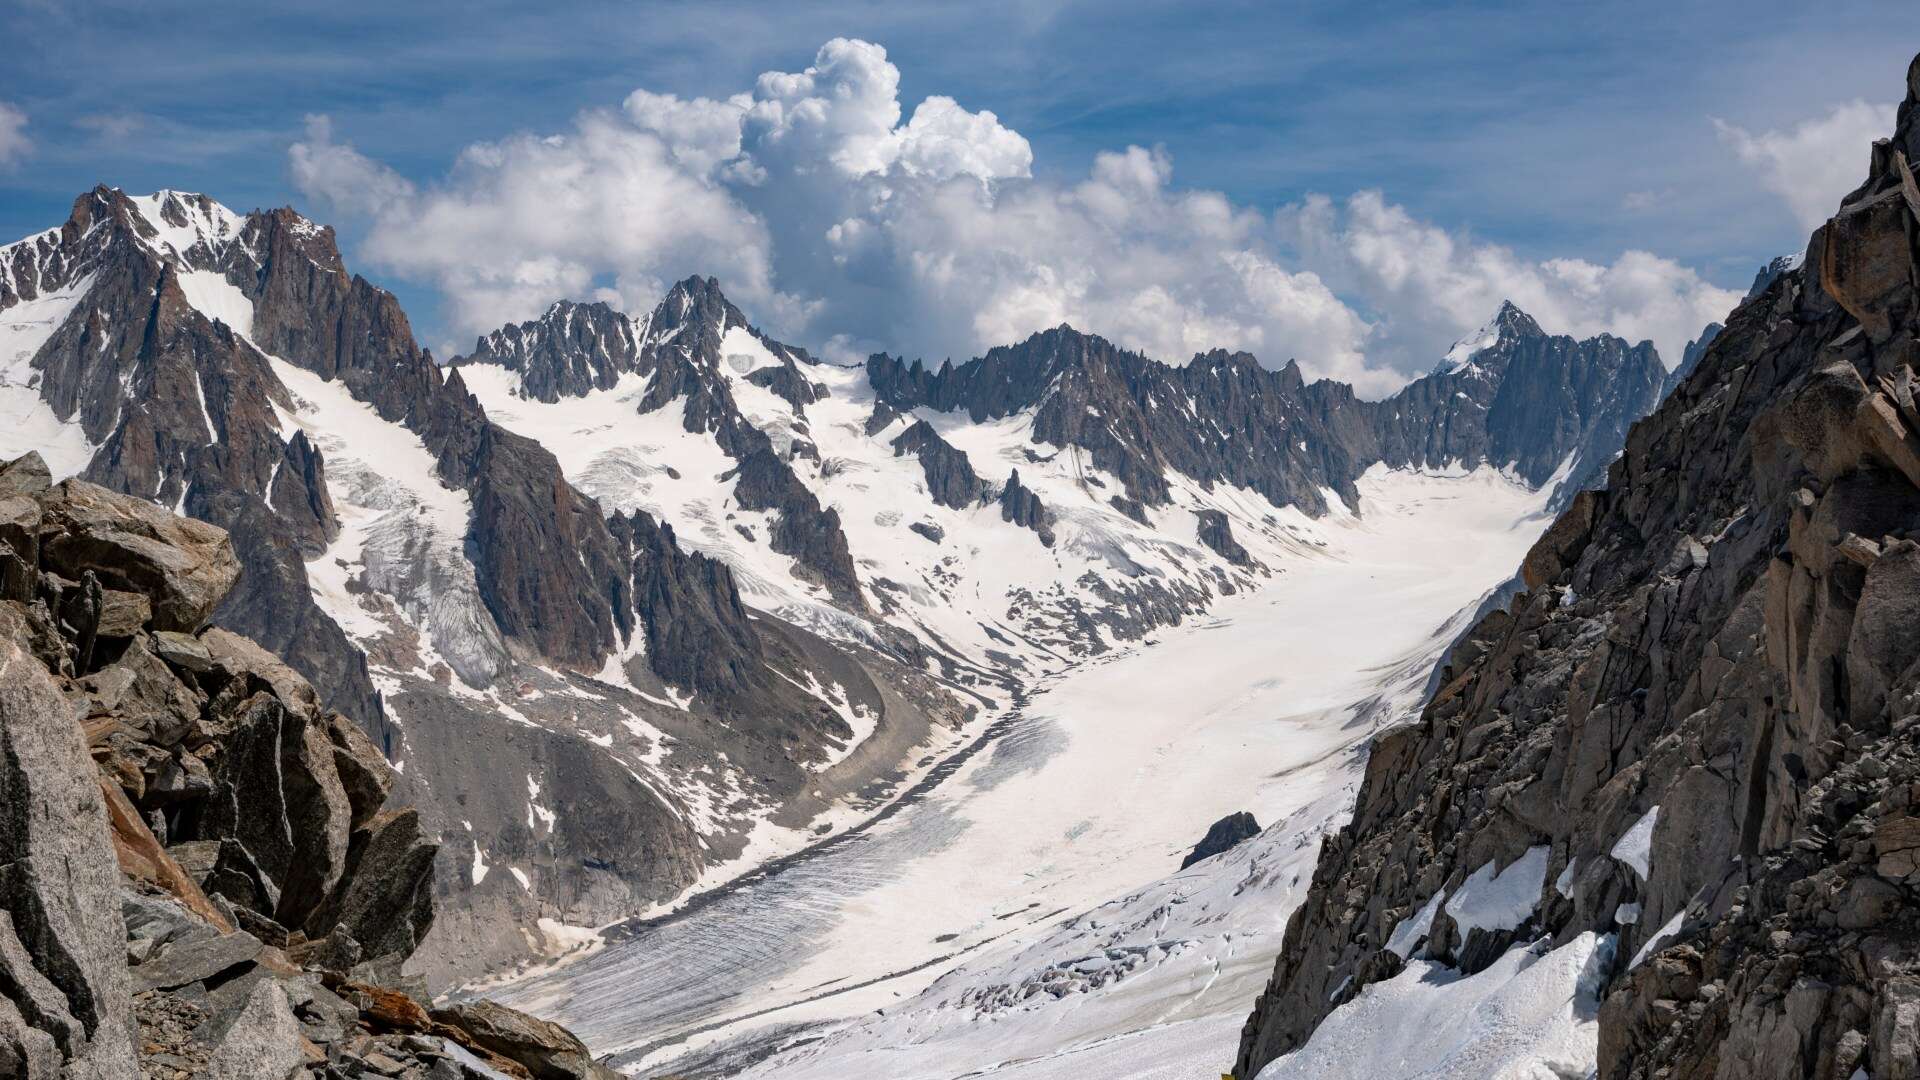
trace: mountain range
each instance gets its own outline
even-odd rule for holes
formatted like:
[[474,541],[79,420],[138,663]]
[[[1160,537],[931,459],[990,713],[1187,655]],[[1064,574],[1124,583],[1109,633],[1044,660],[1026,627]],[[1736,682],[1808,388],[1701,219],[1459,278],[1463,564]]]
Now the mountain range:
[[454,982],[552,949],[570,926],[598,926],[647,912],[698,883],[833,831],[886,800],[1035,679],[1206,612],[1219,598],[1257,585],[1311,539],[1311,518],[1362,511],[1356,484],[1371,469],[1503,469],[1568,508],[1605,475],[1633,424],[1673,385],[1650,343],[1551,335],[1510,303],[1424,375],[1384,401],[1221,349],[1170,365],[1063,325],[955,366],[875,354],[862,366],[835,365],[762,333],[709,278],[688,277],[643,315],[563,299],[535,320],[501,327],[444,364],[419,346],[397,300],[344,265],[333,231],[289,209],[236,214],[204,195],[98,188],[79,196],[66,223],[0,249],[0,457],[37,450],[52,468],[219,526],[231,535],[242,573],[212,619],[280,653],[401,770],[396,791],[440,838],[435,929],[413,958],[437,982]]

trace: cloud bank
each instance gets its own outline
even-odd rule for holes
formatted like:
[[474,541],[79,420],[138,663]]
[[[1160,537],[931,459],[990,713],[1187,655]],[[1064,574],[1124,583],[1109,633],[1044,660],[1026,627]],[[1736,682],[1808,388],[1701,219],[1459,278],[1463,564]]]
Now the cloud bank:
[[1315,195],[1269,214],[1174,182],[1174,164],[1163,150],[1133,146],[1097,155],[1084,178],[1036,179],[1031,144],[993,114],[936,94],[904,112],[899,71],[878,44],[835,38],[800,72],[765,72],[748,89],[720,100],[634,90],[619,106],[583,112],[560,134],[519,134],[466,148],[442,180],[420,187],[340,140],[325,117],[313,117],[289,156],[296,187],[323,210],[367,225],[361,255],[377,267],[438,288],[452,329],[467,337],[534,316],[556,297],[604,298],[632,310],[646,310],[674,278],[709,273],[768,331],[841,360],[878,349],[960,359],[1064,321],[1175,363],[1209,347],[1246,348],[1274,367],[1296,357],[1311,374],[1351,380],[1365,393],[1383,393],[1424,369],[1510,297],[1553,331],[1652,338],[1670,363],[1706,322],[1723,318],[1738,296],[1655,254],[1629,250],[1608,264],[1569,259],[1537,261],[1420,220],[1375,190],[1338,201]]

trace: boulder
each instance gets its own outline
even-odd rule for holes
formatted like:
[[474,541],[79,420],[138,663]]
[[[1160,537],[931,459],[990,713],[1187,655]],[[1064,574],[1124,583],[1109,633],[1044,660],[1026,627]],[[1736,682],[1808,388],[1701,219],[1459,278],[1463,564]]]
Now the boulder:
[[257,981],[249,993],[206,1021],[193,1037],[211,1048],[205,1074],[225,1080],[283,1080],[304,1061],[302,1032],[284,989],[271,978]]
[[236,839],[278,892],[278,907],[268,914],[286,926],[302,926],[340,880],[346,862],[352,809],[334,766],[333,747],[317,718],[291,710],[280,699],[262,692],[247,699],[232,719],[233,726],[214,771],[214,791],[202,812],[199,837]]
[[409,955],[432,925],[433,862],[439,845],[424,836],[417,810],[406,808],[379,812],[353,832],[347,870],[333,896],[305,925],[310,938],[340,930],[361,944],[367,956]]
[[160,658],[178,669],[203,674],[213,671],[214,665],[211,653],[200,641],[189,634],[173,631],[160,630],[152,635],[153,652]]
[[1905,313],[1901,308],[1913,296],[1907,235],[1914,214],[1898,186],[1847,205],[1822,231],[1824,242],[1819,253],[1819,270],[1822,289],[1857,319],[1873,341],[1885,341],[1890,334],[1892,318]]
[[351,719],[334,711],[325,717],[327,733],[334,750],[334,766],[351,807],[353,829],[361,828],[380,810],[397,777],[395,771],[372,741]]
[[96,632],[99,637],[120,638],[131,638],[140,632],[152,618],[152,605],[144,594],[105,588],[102,592],[102,602]]
[[179,941],[168,946],[131,971],[135,992],[157,989],[170,989],[211,979],[242,965],[252,964],[261,954],[264,944],[251,934],[240,931],[210,937]]
[[211,627],[198,637],[198,643],[208,653],[211,668],[217,668],[229,678],[251,678],[270,690],[287,706],[297,712],[317,716],[320,710],[319,698],[308,681],[275,655],[251,640],[219,627]]
[[165,747],[177,744],[202,715],[203,696],[183,683],[169,666],[152,651],[144,638],[133,638],[114,662],[87,676],[80,684],[90,697],[94,714],[114,716],[149,740]]
[[50,472],[42,457],[36,452],[30,451],[21,457],[0,465],[0,497],[25,496],[37,496],[51,488],[52,480]]
[[503,1057],[526,1068],[536,1080],[599,1080],[619,1075],[595,1063],[587,1047],[562,1026],[530,1016],[494,1002],[482,999],[433,1011],[432,1018],[463,1036],[459,1041]]
[[76,479],[57,484],[45,505],[47,518],[41,562],[45,569],[77,580],[90,569],[107,588],[146,594],[153,604],[152,624],[156,629],[191,632],[203,625],[215,605],[228,593],[241,569],[227,533],[213,525],[173,515],[159,506]]
[[37,562],[42,514],[38,501],[22,495],[0,496],[0,542],[4,542],[30,565]]

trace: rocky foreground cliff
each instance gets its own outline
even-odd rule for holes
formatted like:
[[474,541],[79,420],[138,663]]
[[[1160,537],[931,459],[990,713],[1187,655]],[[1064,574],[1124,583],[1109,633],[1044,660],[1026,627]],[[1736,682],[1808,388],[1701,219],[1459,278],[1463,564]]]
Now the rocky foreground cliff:
[[40,1080],[158,1080],[376,1076],[422,1080],[513,1077],[554,1080],[612,1076],[565,1030],[483,1000],[430,1011],[423,985],[400,971],[433,922],[434,839],[423,834],[417,811],[388,804],[396,773],[352,719],[325,707],[308,682],[254,641],[206,624],[242,570],[227,532],[77,479],[55,484],[37,454],[0,465],[0,1076]]
[[[1870,178],[1812,238],[1806,257],[1738,308],[1664,406],[1634,428],[1604,491],[1581,494],[1525,561],[1525,593],[1484,619],[1455,650],[1422,720],[1375,742],[1351,824],[1324,844],[1307,901],[1292,916],[1283,953],[1243,1032],[1235,1076],[1293,1076],[1329,1016],[1404,976],[1442,987],[1504,964],[1516,969],[1581,942],[1586,968],[1566,989],[1574,1022],[1597,1021],[1599,1078],[1920,1077],[1920,405],[1914,394],[1920,355],[1920,183],[1920,58],[1914,61],[1894,137],[1872,148]],[[1393,1033],[1409,1060],[1438,1047],[1444,1033],[1425,1029]]]

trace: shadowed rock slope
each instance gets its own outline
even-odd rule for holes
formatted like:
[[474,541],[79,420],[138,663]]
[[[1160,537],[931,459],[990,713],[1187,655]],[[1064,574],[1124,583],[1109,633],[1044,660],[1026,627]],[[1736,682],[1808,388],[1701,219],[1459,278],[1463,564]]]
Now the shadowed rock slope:
[[[1243,1032],[1235,1074],[1244,1079],[1305,1042],[1325,1015],[1420,956],[1472,974],[1514,947],[1541,951],[1598,933],[1600,1078],[1912,1077],[1920,1062],[1920,622],[1920,405],[1916,405],[1920,199],[1910,163],[1920,154],[1920,59],[1915,60],[1895,137],[1873,147],[1870,178],[1812,238],[1803,267],[1784,270],[1732,315],[1673,397],[1633,430],[1605,491],[1581,494],[1525,560],[1525,592],[1481,622],[1454,650],[1421,721],[1376,739],[1351,824],[1324,844],[1308,898],[1290,920],[1284,951]],[[1530,911],[1511,929],[1461,928],[1435,898],[1456,896],[1475,871],[1516,867],[1525,855],[1541,874]],[[1420,1033],[1406,1032],[1406,1052],[1418,1057]]]

